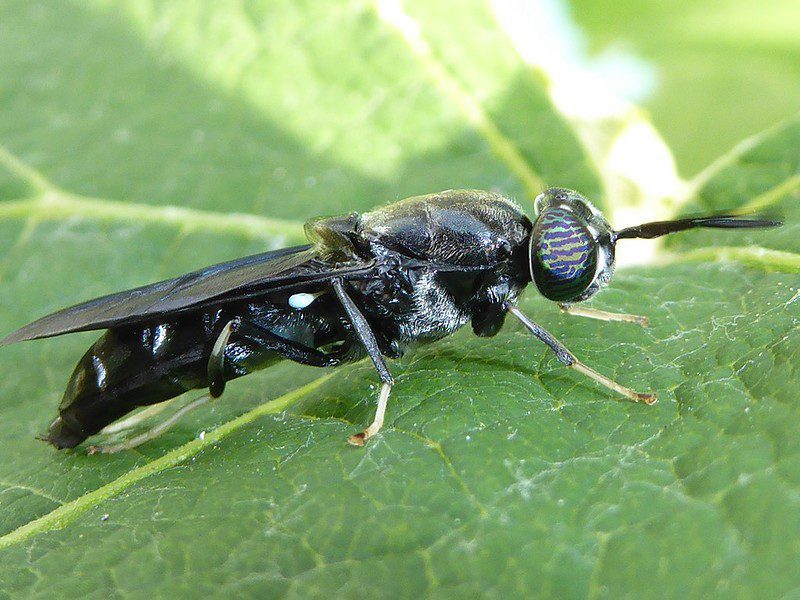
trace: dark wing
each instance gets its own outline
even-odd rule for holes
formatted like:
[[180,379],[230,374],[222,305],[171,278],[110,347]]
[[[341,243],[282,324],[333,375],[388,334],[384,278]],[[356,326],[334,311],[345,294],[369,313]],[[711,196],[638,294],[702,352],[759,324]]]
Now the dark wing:
[[263,253],[215,265],[172,279],[91,300],[50,314],[12,333],[0,341],[1,345],[82,331],[102,329],[152,320],[159,317],[222,302],[252,298],[268,292],[302,283],[310,283],[328,280],[334,277],[368,273],[373,265],[367,262],[336,268],[318,258],[311,246],[305,245]]

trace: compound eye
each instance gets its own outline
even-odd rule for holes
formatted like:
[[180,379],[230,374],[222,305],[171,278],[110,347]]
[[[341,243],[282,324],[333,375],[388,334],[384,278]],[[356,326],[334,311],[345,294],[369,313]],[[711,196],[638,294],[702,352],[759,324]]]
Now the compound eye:
[[541,294],[551,300],[565,302],[578,298],[592,283],[597,272],[598,256],[598,244],[584,219],[565,206],[548,206],[540,213],[531,236],[530,251],[531,275]]

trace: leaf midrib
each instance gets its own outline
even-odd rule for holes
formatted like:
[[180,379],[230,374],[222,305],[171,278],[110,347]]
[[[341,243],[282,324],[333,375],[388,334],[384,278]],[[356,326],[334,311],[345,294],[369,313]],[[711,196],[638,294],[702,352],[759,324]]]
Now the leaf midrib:
[[19,543],[40,533],[63,528],[82,514],[102,501],[112,497],[136,483],[150,476],[182,463],[259,418],[263,416],[278,413],[288,408],[303,397],[320,386],[333,376],[333,372],[318,378],[275,399],[262,404],[247,412],[209,431],[201,438],[196,438],[139,467],[133,469],[121,476],[27,523],[0,537],[0,549]]
[[100,220],[126,220],[175,226],[182,231],[201,230],[218,233],[230,233],[254,239],[303,239],[301,222],[296,220],[274,219],[246,213],[225,213],[167,205],[162,206],[115,201],[107,198],[92,198],[64,190],[51,181],[42,173],[25,162],[0,143],[0,165],[32,186],[37,192],[35,196],[0,202],[0,218],[28,218],[38,220],[58,220],[76,217]]
[[[328,373],[271,401],[266,402],[243,414],[205,433],[202,438],[198,437],[174,449],[162,456],[130,471],[119,477],[67,503],[41,493],[45,497],[59,504],[57,508],[23,525],[0,537],[0,550],[19,543],[43,533],[64,528],[84,513],[142,480],[179,465],[261,417],[285,411],[298,401],[333,377],[335,373]],[[392,428],[396,432],[409,436],[434,452],[442,461],[448,474],[467,497],[480,516],[485,517],[488,511],[458,472],[438,441],[427,438],[413,432]],[[301,418],[318,418],[305,415],[296,415]]]

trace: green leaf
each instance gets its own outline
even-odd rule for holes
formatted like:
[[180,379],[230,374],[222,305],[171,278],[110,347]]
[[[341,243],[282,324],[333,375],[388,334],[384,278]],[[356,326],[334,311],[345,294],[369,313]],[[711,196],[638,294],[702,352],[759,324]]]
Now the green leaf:
[[[54,451],[33,439],[50,421],[72,366],[96,336],[90,332],[1,349],[0,593],[16,596],[200,595],[437,597],[535,594],[560,597],[780,596],[800,586],[793,564],[800,533],[798,415],[798,245],[789,237],[730,235],[723,243],[739,261],[724,261],[696,231],[669,246],[668,264],[623,270],[594,304],[602,309],[648,314],[652,327],[593,322],[561,314],[530,290],[521,308],[554,333],[586,363],[626,385],[661,392],[656,407],[625,403],[568,369],[514,323],[493,339],[475,339],[467,330],[391,364],[398,379],[384,431],[363,450],[347,446],[346,437],[371,421],[377,391],[375,374],[365,362],[328,373],[287,363],[231,383],[223,399],[185,419],[161,438],[134,451],[108,456]],[[86,3],[4,8],[0,23],[0,90],[15,90],[0,97],[0,332],[75,301],[299,240],[301,219],[314,214],[371,207],[396,197],[450,187],[496,188],[527,205],[541,182],[573,186],[597,198],[599,182],[573,132],[551,107],[542,79],[521,63],[483,3],[287,2],[236,4]],[[799,176],[794,121],[735,153],[699,183],[689,205],[708,210],[754,202],[794,210],[790,199],[766,200]]]
[[694,193],[683,209],[684,213],[717,213],[735,210],[744,213],[758,213],[785,221],[780,229],[721,232],[709,230],[699,231],[690,236],[675,236],[667,240],[667,249],[684,250],[681,259],[697,261],[736,260],[763,269],[790,272],[800,272],[800,258],[797,239],[800,234],[800,155],[797,150],[800,139],[800,115],[745,142],[701,173],[693,184]]
[[[0,90],[16,90],[3,98],[4,119],[0,123],[0,140],[12,151],[59,186],[85,196],[299,218],[374,206],[379,201],[453,187],[500,188],[523,201],[539,190],[541,182],[560,182],[598,196],[598,184],[574,135],[552,109],[540,78],[521,62],[502,33],[490,25],[491,15],[481,2],[440,4],[443,12],[427,16],[417,4],[392,10],[370,2],[283,2],[193,3],[191,7],[158,3],[92,2],[38,9],[23,1],[6,3],[0,33]],[[468,40],[477,31],[492,51],[487,53]],[[412,34],[420,16],[427,19],[419,40]],[[458,28],[450,25],[458,14]]]

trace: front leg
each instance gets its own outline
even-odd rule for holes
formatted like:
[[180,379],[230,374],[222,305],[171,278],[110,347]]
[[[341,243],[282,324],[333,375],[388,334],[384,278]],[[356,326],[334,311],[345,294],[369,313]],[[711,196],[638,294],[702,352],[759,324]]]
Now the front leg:
[[647,327],[649,323],[649,319],[645,316],[621,313],[615,313],[587,307],[583,307],[567,303],[559,303],[560,310],[572,315],[585,317],[605,321],[628,322],[635,323],[643,327]]
[[657,402],[657,395],[653,393],[643,393],[637,392],[620,384],[601,374],[582,363],[559,341],[543,328],[529,319],[518,309],[508,303],[505,308],[523,323],[525,327],[552,350],[563,364],[589,377],[608,388],[634,401],[650,405]]
[[375,435],[382,427],[388,400],[394,381],[380,350],[377,340],[367,320],[346,292],[342,280],[336,279],[332,281],[334,290],[355,330],[356,334],[366,350],[378,373],[382,386],[374,419],[372,423],[362,432],[351,436],[348,441],[351,445],[363,446],[369,438]]

